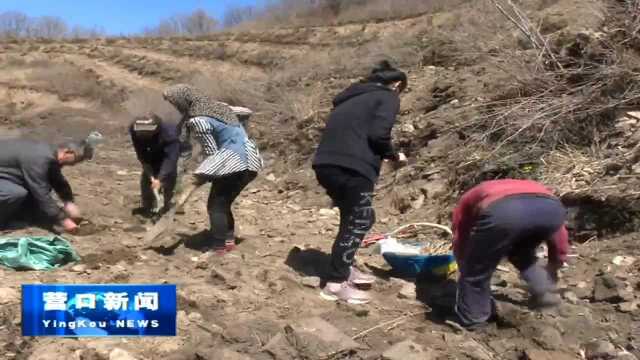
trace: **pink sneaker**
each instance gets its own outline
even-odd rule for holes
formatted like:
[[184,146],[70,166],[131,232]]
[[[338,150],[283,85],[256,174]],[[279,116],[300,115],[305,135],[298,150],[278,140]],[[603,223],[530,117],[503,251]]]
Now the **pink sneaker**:
[[326,300],[333,301],[341,300],[351,304],[363,304],[368,303],[370,299],[369,295],[365,292],[355,288],[347,281],[340,283],[336,283],[328,282],[325,287],[320,294],[322,298]]
[[235,240],[231,239],[225,241],[225,250],[228,252],[232,251],[236,249],[236,245]]
[[374,283],[376,279],[374,276],[365,273],[357,269],[356,267],[352,266],[350,269],[350,275],[348,279],[349,284],[360,285],[369,285]]

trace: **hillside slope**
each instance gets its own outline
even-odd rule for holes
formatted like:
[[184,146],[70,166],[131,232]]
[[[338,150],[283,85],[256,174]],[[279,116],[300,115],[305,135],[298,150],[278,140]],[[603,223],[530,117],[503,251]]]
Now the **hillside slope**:
[[[95,161],[66,170],[94,230],[70,239],[82,256],[81,264],[47,273],[0,271],[5,282],[0,289],[0,343],[6,359],[111,359],[117,346],[139,359],[378,359],[393,345],[408,339],[424,347],[417,359],[579,359],[588,342],[598,339],[639,356],[638,263],[613,264],[613,259],[621,255],[638,258],[640,215],[640,100],[638,85],[640,43],[636,2],[583,0],[533,0],[521,5],[531,22],[548,41],[548,52],[537,48],[489,1],[472,2],[441,12],[392,21],[334,26],[225,33],[197,39],[113,39],[65,42],[19,40],[0,43],[0,135],[45,138],[54,141],[98,129],[108,136]],[[362,75],[380,58],[390,58],[409,73],[410,84],[393,137],[413,162],[396,173],[386,168],[377,187],[376,208],[378,220],[374,231],[388,231],[408,222],[429,221],[448,225],[451,208],[460,192],[482,179],[511,176],[538,178],[556,189],[570,209],[574,255],[561,280],[567,302],[558,309],[536,314],[526,311],[526,295],[514,270],[507,267],[496,275],[494,287],[504,317],[498,326],[481,333],[458,334],[442,322],[437,305],[452,302],[451,284],[410,283],[389,276],[380,257],[363,248],[360,266],[381,276],[372,291],[376,301],[360,307],[322,302],[310,277],[320,274],[338,222],[310,169],[310,160],[334,95]],[[130,117],[151,109],[173,120],[178,116],[159,96],[164,87],[176,82],[191,82],[224,101],[256,110],[248,128],[264,154],[267,168],[240,199],[236,211],[243,241],[234,255],[218,260],[196,249],[207,223],[204,190],[176,223],[176,248],[161,252],[143,248],[140,243],[145,224],[129,215],[138,202],[138,167],[125,130]],[[168,339],[29,339],[19,337],[19,285],[26,282],[140,283],[165,281],[179,285],[179,337]],[[284,327],[314,316],[323,318],[345,337],[355,337],[359,348],[345,350],[301,332],[294,341]],[[405,349],[401,356],[408,359],[413,350]]]

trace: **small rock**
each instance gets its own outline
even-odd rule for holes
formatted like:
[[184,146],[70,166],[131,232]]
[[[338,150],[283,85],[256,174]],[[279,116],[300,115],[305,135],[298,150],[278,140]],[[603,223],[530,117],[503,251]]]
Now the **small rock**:
[[538,350],[525,350],[525,359],[528,360],[568,360],[575,359],[575,357],[565,353],[561,352],[554,351],[554,352]]
[[12,288],[7,287],[4,287],[0,288],[0,305],[8,304],[13,303],[20,303],[20,293],[16,290]]
[[573,292],[569,291],[568,291],[563,294],[563,298],[569,303],[574,305],[578,304],[579,300],[578,296]]
[[412,124],[408,123],[407,124],[403,124],[400,128],[400,130],[404,132],[411,133],[415,132],[415,128]]
[[293,359],[297,358],[299,354],[297,352],[286,339],[283,333],[280,332],[273,336],[270,340],[262,349],[262,351],[266,352],[273,358],[277,360]]
[[403,285],[398,294],[399,299],[415,300],[417,297],[415,284],[409,283],[407,283]]
[[85,264],[79,264],[74,266],[70,269],[74,272],[80,273],[85,272],[87,267],[86,266]]
[[585,345],[585,355],[587,360],[612,359],[616,357],[617,353],[614,345],[609,342],[601,340],[597,340],[589,343]]
[[503,328],[519,328],[531,322],[533,316],[531,312],[525,311],[519,307],[509,303],[501,303],[500,306],[500,310],[498,320],[498,325]]
[[628,301],[630,302],[625,302],[617,305],[618,312],[619,311],[623,313],[630,313],[636,311],[639,307],[639,303],[635,301]]
[[475,340],[471,339],[459,345],[460,349],[463,354],[471,359],[476,360],[491,360],[494,358],[491,353]]
[[628,266],[632,265],[635,261],[636,260],[634,257],[628,256],[617,256],[613,258],[612,263],[618,266]]
[[222,352],[220,359],[229,360],[252,360],[249,356],[242,354],[238,352],[227,349],[223,349]]
[[415,200],[411,201],[411,207],[415,210],[421,209],[424,204],[425,200],[426,199],[424,194],[419,194],[417,198]]
[[337,305],[338,308],[351,313],[358,317],[365,317],[369,315],[370,311],[368,308],[361,305],[350,304],[345,302],[338,302]]
[[312,276],[308,276],[301,279],[302,286],[303,285],[312,288],[316,288],[320,287],[321,280],[320,277]]
[[117,171],[116,174],[120,176],[127,176],[129,173],[125,170],[119,170],[121,171]]
[[188,319],[193,322],[202,322],[203,318],[201,314],[196,312],[192,312],[188,314]]
[[324,216],[333,216],[337,215],[335,211],[331,209],[324,209],[324,208],[319,210],[319,215]]
[[233,289],[237,288],[237,285],[233,284],[231,275],[222,270],[217,268],[213,268],[211,272],[211,279],[214,284],[219,285],[226,285],[229,289]]
[[534,333],[538,336],[533,340],[540,345],[543,349],[552,351],[560,349],[564,347],[564,343],[563,338],[559,331],[554,328],[547,326],[543,326],[541,327],[537,327]]
[[517,348],[517,347],[513,342],[512,340],[508,339],[502,339],[498,340],[495,340],[488,343],[488,346],[495,352],[499,354],[504,354]]
[[431,349],[425,350],[423,346],[413,342],[414,341],[407,340],[397,343],[382,354],[382,359],[387,360],[425,360],[436,359],[438,355],[433,352]]
[[332,353],[358,349],[361,345],[356,342],[349,336],[348,336],[334,326],[319,317],[314,317],[303,320],[296,324],[293,328],[296,334],[302,338],[318,341],[326,345],[322,349],[323,354],[317,354],[320,358]]
[[109,354],[109,360],[136,360],[136,358],[126,351],[122,349],[118,348],[114,348]]
[[593,299],[597,302],[607,302],[615,304],[623,301],[623,297],[621,295],[622,284],[614,278],[607,275],[596,277],[594,284]]
[[638,360],[638,358],[634,355],[631,353],[625,351],[617,354],[616,360]]
[[275,182],[277,179],[274,174],[272,174],[272,173],[268,175],[264,178],[267,180],[273,182]]

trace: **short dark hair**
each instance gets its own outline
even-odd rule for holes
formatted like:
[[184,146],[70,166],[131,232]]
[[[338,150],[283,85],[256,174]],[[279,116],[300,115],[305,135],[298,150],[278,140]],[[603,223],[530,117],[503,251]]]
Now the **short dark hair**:
[[59,144],[57,148],[60,150],[67,150],[73,152],[78,160],[79,161],[89,160],[93,158],[94,151],[92,146],[85,140],[73,140],[75,141],[70,141]]
[[392,66],[388,60],[383,60],[376,64],[369,75],[366,79],[366,81],[380,83],[384,85],[389,85],[395,82],[399,82],[401,83],[399,88],[400,92],[404,91],[408,85],[408,81],[406,73]]

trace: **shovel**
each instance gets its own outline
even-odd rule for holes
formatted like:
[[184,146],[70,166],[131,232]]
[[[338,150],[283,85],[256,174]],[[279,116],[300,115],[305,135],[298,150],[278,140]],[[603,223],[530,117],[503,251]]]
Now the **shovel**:
[[186,187],[181,195],[176,202],[154,225],[146,234],[143,240],[144,245],[148,247],[169,247],[175,244],[170,244],[168,246],[160,241],[159,240],[166,237],[174,228],[172,227],[177,209],[183,207],[195,191],[205,183],[192,183]]

